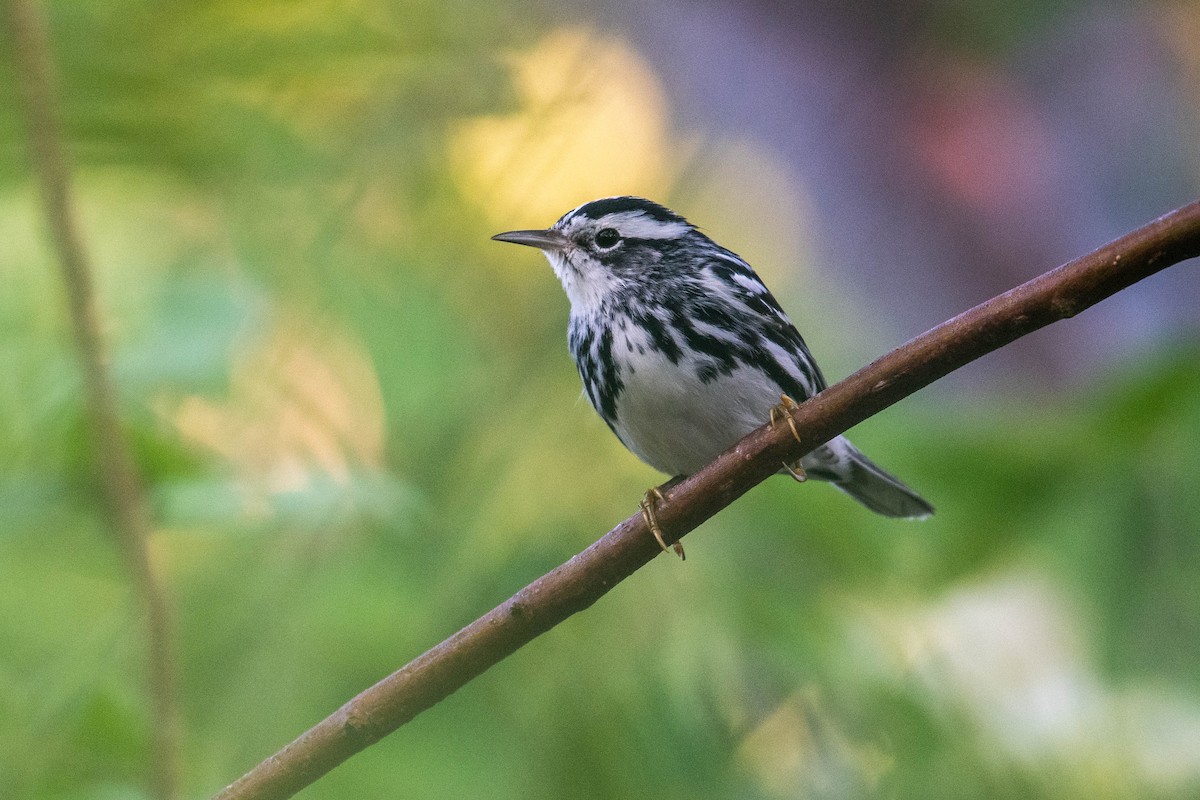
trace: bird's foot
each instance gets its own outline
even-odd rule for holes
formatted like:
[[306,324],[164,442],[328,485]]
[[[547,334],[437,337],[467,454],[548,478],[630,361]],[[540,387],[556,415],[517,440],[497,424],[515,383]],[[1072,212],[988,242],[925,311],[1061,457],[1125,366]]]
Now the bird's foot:
[[[657,521],[655,510],[658,504],[666,500],[659,487],[654,487],[647,491],[640,502],[640,506],[644,520],[663,552],[670,552],[663,536],[662,530]],[[677,541],[672,544],[673,550],[683,561],[686,557],[682,544]]]
[[[782,394],[780,403],[770,409],[770,427],[775,428],[781,420],[785,421],[797,442],[803,444],[791,412],[800,406],[787,394]],[[798,459],[794,464],[783,463],[783,468],[798,482],[803,482],[807,480],[807,475]]]

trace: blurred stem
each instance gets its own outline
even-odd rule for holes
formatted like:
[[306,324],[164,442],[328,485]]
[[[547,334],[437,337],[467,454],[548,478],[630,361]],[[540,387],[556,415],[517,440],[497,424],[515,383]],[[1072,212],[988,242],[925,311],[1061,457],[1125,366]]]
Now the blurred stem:
[[57,112],[50,54],[45,20],[33,0],[7,0],[10,34],[34,169],[41,188],[45,218],[53,240],[67,294],[75,344],[83,373],[86,407],[95,443],[97,466],[119,548],[128,568],[135,588],[145,606],[147,618],[146,640],[149,690],[152,709],[152,766],[153,796],[161,800],[173,800],[178,796],[179,732],[170,614],[165,590],[148,551],[150,525],[143,488],[119,418],[114,385],[109,369],[91,271],[72,203],[70,173]]
[[[933,328],[799,406],[791,415],[806,443],[798,444],[787,425],[765,426],[748,435],[703,470],[671,488],[656,514],[669,542],[683,536],[763,480],[845,430],[964,365],[1052,322],[1071,317],[1101,300],[1177,262],[1200,255],[1200,202],[1194,202],[1078,259],[1042,275]],[[582,553],[532,583],[488,613],[362,693],[221,792],[218,800],[277,800],[290,797],[356,753],[378,741],[553,626],[595,602],[618,583],[661,553],[639,512],[623,522]]]

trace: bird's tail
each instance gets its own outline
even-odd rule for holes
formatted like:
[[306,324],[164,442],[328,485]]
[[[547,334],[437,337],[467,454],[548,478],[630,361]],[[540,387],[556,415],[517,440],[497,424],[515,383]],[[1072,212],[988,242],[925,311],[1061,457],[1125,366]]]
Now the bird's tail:
[[871,510],[885,516],[897,518],[924,519],[933,514],[934,507],[901,481],[875,464],[844,437],[838,437],[804,458],[802,464],[810,476],[831,482],[838,488]]

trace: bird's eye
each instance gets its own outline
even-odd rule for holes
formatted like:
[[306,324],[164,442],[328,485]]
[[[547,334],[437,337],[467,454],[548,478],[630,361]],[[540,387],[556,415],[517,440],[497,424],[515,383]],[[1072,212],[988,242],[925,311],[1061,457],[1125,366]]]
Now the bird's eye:
[[604,249],[608,249],[614,247],[621,241],[621,237],[618,231],[613,228],[602,228],[596,234],[594,239],[596,246]]

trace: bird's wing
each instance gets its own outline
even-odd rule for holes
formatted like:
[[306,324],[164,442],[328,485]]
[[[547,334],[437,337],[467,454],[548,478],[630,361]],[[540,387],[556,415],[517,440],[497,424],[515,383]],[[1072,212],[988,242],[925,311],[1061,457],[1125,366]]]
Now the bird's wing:
[[705,267],[705,279],[710,295],[721,297],[731,304],[744,307],[745,311],[737,315],[741,326],[755,334],[760,348],[767,351],[764,355],[786,370],[791,379],[789,386],[781,379],[781,388],[797,400],[804,399],[824,389],[826,382],[805,341],[776,299],[746,262],[728,250],[714,254]]

